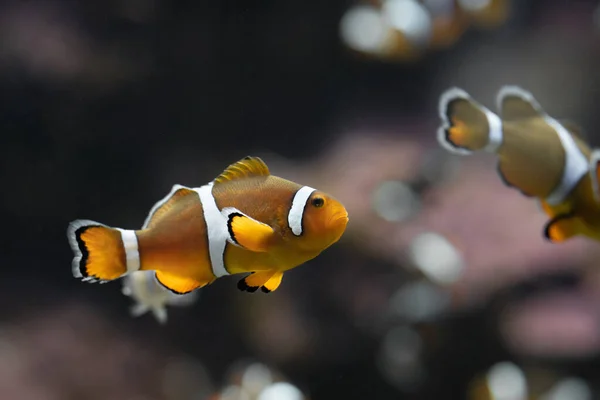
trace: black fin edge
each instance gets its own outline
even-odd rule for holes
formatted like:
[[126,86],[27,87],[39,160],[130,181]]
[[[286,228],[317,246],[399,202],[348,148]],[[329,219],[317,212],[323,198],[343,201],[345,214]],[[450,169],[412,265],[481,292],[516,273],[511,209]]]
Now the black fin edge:
[[239,280],[237,284],[237,288],[241,291],[245,291],[248,292],[253,293],[257,291],[259,287],[257,286],[249,286],[245,281],[247,277],[253,274],[252,272],[251,274]]
[[232,228],[232,222],[235,217],[243,217],[243,214],[242,214],[238,212],[232,212],[228,217],[227,224],[227,228],[231,239],[235,244],[240,245],[238,241],[236,240],[235,235]]
[[94,281],[105,281],[94,275],[89,275],[86,269],[87,261],[89,257],[89,251],[85,243],[81,238],[81,235],[86,231],[91,228],[99,228],[104,227],[101,225],[86,225],[78,228],[74,231],[74,235],[81,255],[81,259],[79,261],[79,271],[81,275],[81,279],[93,282]]
[[546,240],[551,241],[549,242],[554,243],[550,237],[549,234],[550,227],[557,222],[561,220],[574,218],[576,214],[572,213],[567,213],[565,214],[561,214],[556,216],[548,221],[545,226],[544,229],[543,233]]

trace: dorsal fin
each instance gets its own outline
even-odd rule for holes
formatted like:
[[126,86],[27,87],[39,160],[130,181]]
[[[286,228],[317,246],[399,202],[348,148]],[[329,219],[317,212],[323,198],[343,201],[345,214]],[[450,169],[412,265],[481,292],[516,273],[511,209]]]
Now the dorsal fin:
[[163,199],[155,204],[151,210],[142,227],[142,229],[150,228],[155,225],[157,221],[161,219],[164,215],[170,211],[175,203],[183,197],[192,194],[196,193],[192,190],[188,188],[178,185],[174,185],[171,192]]
[[497,105],[499,113],[502,119],[506,121],[513,121],[531,118],[542,117],[545,113],[537,101],[531,93],[517,86],[504,86],[499,91],[497,97]]
[[241,160],[231,165],[220,174],[214,181],[215,184],[222,183],[238,179],[256,176],[269,176],[270,172],[266,164],[258,157],[247,156]]

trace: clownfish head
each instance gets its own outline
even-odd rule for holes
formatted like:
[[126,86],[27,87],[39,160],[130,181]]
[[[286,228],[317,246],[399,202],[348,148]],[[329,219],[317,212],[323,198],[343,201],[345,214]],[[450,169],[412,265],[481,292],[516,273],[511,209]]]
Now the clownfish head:
[[349,219],[347,211],[343,205],[336,199],[330,195],[306,186],[304,186],[295,194],[289,214],[288,219],[289,226],[294,236],[294,240],[301,249],[309,251],[322,251],[339,240],[346,228]]

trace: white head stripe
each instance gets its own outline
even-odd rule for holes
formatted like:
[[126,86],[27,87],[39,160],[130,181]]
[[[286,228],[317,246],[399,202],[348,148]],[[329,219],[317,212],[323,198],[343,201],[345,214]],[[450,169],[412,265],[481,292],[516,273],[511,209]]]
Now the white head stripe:
[[169,194],[168,194],[162,199],[156,203],[154,205],[151,209],[143,224],[142,229],[145,229],[154,215],[157,210],[168,201],[169,201],[176,191],[183,188],[188,189],[190,189],[186,187],[178,184],[175,184],[172,188]]
[[487,109],[484,109],[488,122],[489,126],[489,130],[488,143],[484,149],[485,152],[495,153],[499,148],[502,143],[503,139],[502,122],[500,118],[494,113]]
[[137,236],[136,237],[135,231],[131,230],[117,229],[120,231],[123,244],[125,250],[127,271],[129,273],[137,271],[140,269],[140,261]]
[[555,130],[558,135],[565,152],[565,164],[562,178],[559,184],[546,199],[546,202],[551,205],[556,205],[562,202],[565,198],[577,184],[580,180],[589,170],[589,163],[579,149],[570,133],[557,121],[549,116],[545,116],[545,122]]
[[292,231],[294,235],[299,236],[302,234],[302,222],[304,211],[305,206],[308,200],[311,195],[316,189],[307,186],[303,186],[302,188],[297,191],[293,199],[291,207],[288,216],[288,224]]
[[224,265],[224,254],[229,234],[227,228],[227,221],[218,208],[212,192],[213,183],[212,182],[207,185],[194,189],[198,194],[203,208],[205,221],[207,229],[207,235],[209,247],[209,253],[213,274],[218,278],[229,274]]

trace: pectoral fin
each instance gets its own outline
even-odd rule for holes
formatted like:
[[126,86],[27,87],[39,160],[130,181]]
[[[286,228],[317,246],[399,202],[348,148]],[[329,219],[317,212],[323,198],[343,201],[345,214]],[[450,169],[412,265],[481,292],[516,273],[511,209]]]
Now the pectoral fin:
[[172,292],[180,295],[188,293],[194,290],[206,285],[206,283],[199,282],[191,278],[183,276],[176,275],[162,271],[156,271],[156,278],[159,283],[163,286],[168,289]]
[[268,293],[277,289],[281,282],[283,276],[283,272],[273,271],[260,271],[258,272],[254,272],[242,279],[238,283],[238,289],[242,291],[255,292],[260,287],[263,292]]
[[544,233],[545,237],[550,241],[554,243],[562,242],[580,233],[581,223],[580,219],[572,214],[563,214],[555,217],[548,222],[545,228]]
[[258,221],[246,215],[234,208],[224,208],[222,212],[227,219],[227,227],[230,235],[229,240],[234,244],[254,252],[264,252],[268,251],[270,241],[274,234],[274,230],[268,225]]

